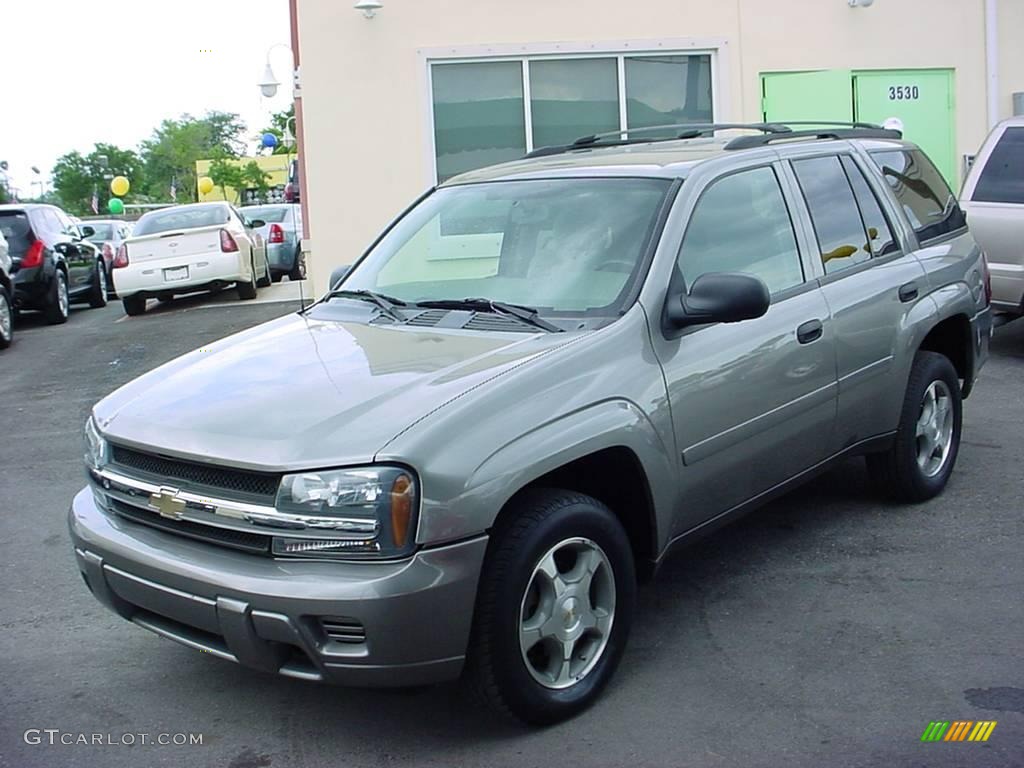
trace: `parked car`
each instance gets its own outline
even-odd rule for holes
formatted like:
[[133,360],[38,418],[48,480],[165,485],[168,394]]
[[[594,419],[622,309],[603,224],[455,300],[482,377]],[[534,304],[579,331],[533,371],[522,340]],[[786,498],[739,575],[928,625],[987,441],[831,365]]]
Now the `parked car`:
[[147,298],[169,301],[176,295],[223,288],[235,283],[240,299],[254,299],[258,288],[270,285],[271,275],[264,240],[257,230],[265,224],[261,221],[249,221],[232,206],[222,202],[209,202],[163,208],[146,213],[135,223],[131,236],[120,244],[113,262],[114,286],[128,316],[145,313]]
[[992,277],[992,304],[994,309],[1015,317],[1024,314],[1024,116],[1004,120],[993,129],[978,153],[963,186],[960,202],[968,216],[972,233],[986,254]]
[[294,204],[275,204],[271,205],[245,206],[238,210],[241,214],[251,220],[259,220],[265,222],[263,226],[255,230],[264,238],[273,282],[278,282],[286,275],[292,280],[305,280],[306,272],[305,261],[301,250],[302,226],[301,206]]
[[314,306],[206,346],[133,381],[96,404],[86,425],[88,484],[72,501],[69,522],[77,562],[93,595],[123,617],[168,638],[254,668],[293,677],[357,685],[412,686],[465,675],[492,706],[532,723],[550,723],[576,714],[598,696],[622,658],[633,619],[637,587],[673,550],[853,455],[864,455],[881,488],[898,500],[922,502],[942,492],[954,468],[961,437],[961,406],[988,354],[991,325],[984,261],[952,193],[921,149],[880,128],[785,130],[773,124],[739,136],[706,137],[689,125],[686,140],[622,140],[618,132],[451,179],[409,208]]
[[59,207],[43,204],[0,204],[0,231],[5,237],[11,251],[15,310],[38,310],[43,312],[48,322],[54,324],[66,322],[71,302],[88,302],[92,308],[105,307],[107,300],[107,279],[99,249],[86,239],[92,230],[87,224],[80,229]]
[[288,179],[284,191],[284,196],[285,202],[299,204],[301,201],[301,189],[299,173],[299,163],[297,158],[291,160],[289,164]]
[[122,242],[131,235],[131,225],[128,221],[95,219],[97,220],[86,220],[85,225],[91,227],[94,232],[86,238],[99,247],[107,270],[108,286],[108,293],[112,299],[117,296],[113,291],[113,282],[112,263],[115,255]]
[[6,349],[11,345],[13,336],[13,285],[10,275],[12,262],[9,253],[9,247],[5,237],[0,231],[0,349]]

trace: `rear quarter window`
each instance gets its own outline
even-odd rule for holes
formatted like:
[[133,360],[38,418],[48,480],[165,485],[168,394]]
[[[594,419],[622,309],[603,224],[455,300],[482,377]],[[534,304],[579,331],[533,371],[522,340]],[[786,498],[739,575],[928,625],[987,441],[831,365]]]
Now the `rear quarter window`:
[[923,152],[919,150],[883,150],[871,152],[871,157],[878,166],[901,208],[910,222],[919,240],[923,243],[966,228],[966,220],[953,193],[939,172]]
[[1024,127],[1007,127],[993,149],[977,181],[972,200],[978,202],[1024,204]]

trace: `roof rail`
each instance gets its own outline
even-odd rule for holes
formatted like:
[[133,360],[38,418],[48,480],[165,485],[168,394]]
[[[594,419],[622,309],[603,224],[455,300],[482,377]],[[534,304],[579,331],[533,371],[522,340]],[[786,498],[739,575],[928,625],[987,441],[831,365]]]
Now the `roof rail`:
[[881,138],[888,139],[901,139],[903,133],[899,130],[861,124],[861,126],[846,128],[831,128],[791,131],[783,134],[749,135],[739,136],[729,141],[725,146],[724,150],[738,150],[770,145],[773,141],[806,139],[827,140]]
[[[526,154],[525,158],[534,158],[565,153],[573,150],[584,149],[600,146],[607,147],[643,143],[651,143],[701,137],[717,130],[736,129],[746,129],[760,131],[765,134],[779,134],[792,132],[787,126],[779,123],[678,123],[611,131],[580,137],[569,144],[541,147]],[[666,130],[679,130],[670,137],[641,138],[622,138],[630,134],[645,133]]]

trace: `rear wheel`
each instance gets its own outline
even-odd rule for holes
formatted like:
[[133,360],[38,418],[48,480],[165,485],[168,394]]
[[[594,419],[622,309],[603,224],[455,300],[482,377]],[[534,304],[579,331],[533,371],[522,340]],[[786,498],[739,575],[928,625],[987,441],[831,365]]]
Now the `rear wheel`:
[[136,295],[122,298],[122,305],[127,315],[132,316],[136,316],[144,314],[146,310],[146,298],[140,295]]
[[103,261],[99,260],[96,264],[92,288],[89,295],[89,303],[91,308],[101,308],[107,306],[108,289],[106,271]]
[[250,263],[250,280],[247,282],[238,282],[236,287],[240,300],[248,300],[255,299],[257,295],[257,280],[254,260]]
[[542,489],[525,494],[493,534],[481,577],[467,668],[467,680],[486,703],[500,711],[532,724],[549,724],[571,717],[586,708],[598,697],[618,665],[628,637],[636,592],[634,563],[628,537],[615,515],[597,500],[574,492]]
[[0,285],[0,349],[6,349],[11,345],[13,337],[13,311],[10,297],[5,286]]
[[47,304],[44,310],[46,321],[50,324],[63,324],[68,320],[70,302],[68,290],[67,276],[63,270],[58,267],[53,279]]
[[911,371],[895,440],[888,451],[867,456],[868,469],[877,486],[890,497],[903,502],[921,502],[938,495],[944,488],[954,468],[960,441],[962,422],[961,390],[956,371],[948,358],[939,353],[923,351],[916,354]]
[[306,276],[306,267],[304,254],[302,253],[301,249],[297,249],[295,255],[293,266],[288,275],[290,280],[295,281],[300,280],[304,280]]

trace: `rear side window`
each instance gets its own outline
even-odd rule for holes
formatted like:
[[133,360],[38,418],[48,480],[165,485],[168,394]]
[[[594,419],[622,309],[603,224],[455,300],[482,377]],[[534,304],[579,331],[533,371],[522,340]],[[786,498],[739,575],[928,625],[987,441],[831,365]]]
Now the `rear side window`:
[[993,149],[977,182],[972,201],[983,202],[1024,204],[1024,127],[1008,127]]
[[919,150],[888,150],[870,153],[878,166],[922,243],[962,229],[966,226],[965,218],[952,192],[941,175],[924,153]]
[[826,274],[832,274],[869,260],[872,253],[854,194],[838,156],[828,156],[794,161],[793,166],[809,210],[818,243],[820,255]]
[[691,216],[678,258],[678,265],[686,283],[691,284],[700,276],[707,273],[733,271],[751,274],[763,280],[773,294],[803,283],[804,277],[790,215],[774,171],[766,166],[729,175],[714,182],[703,192]]
[[892,231],[875,195],[869,186],[862,171],[850,156],[842,155],[841,162],[853,189],[865,228],[868,234],[868,240],[872,256],[879,257],[898,252],[899,248]]

